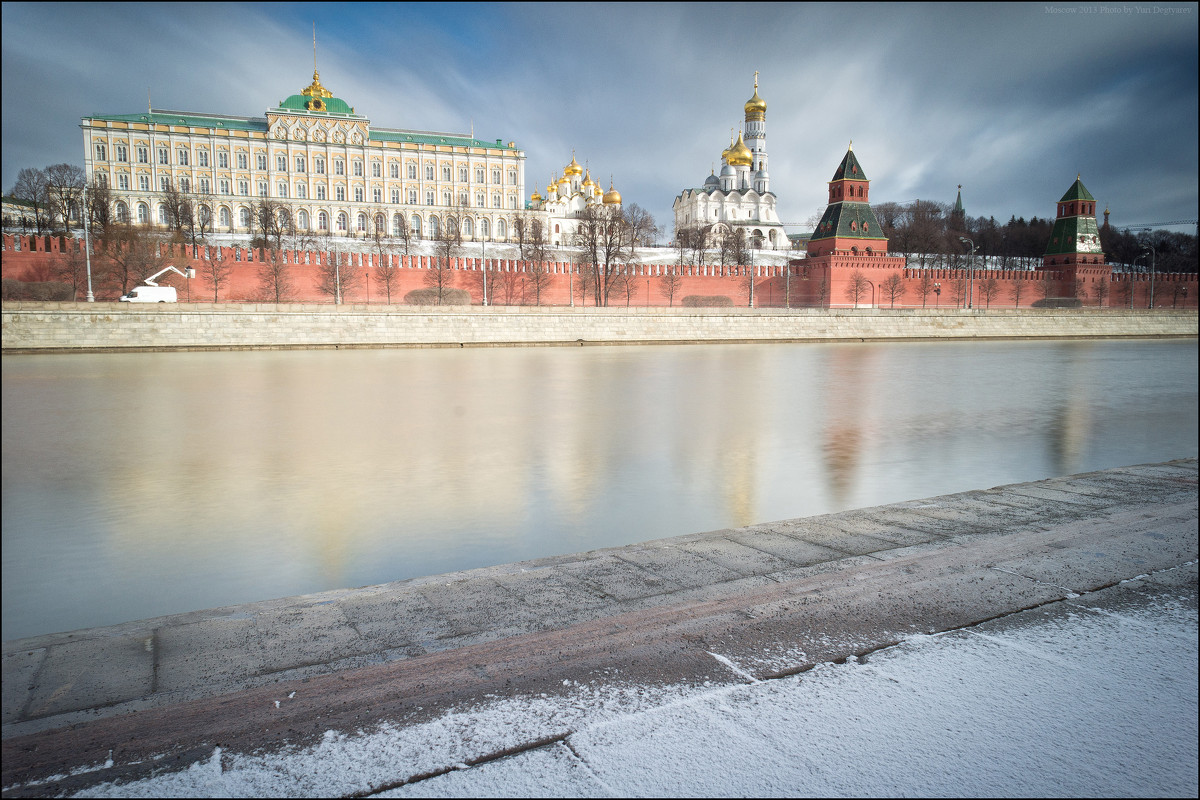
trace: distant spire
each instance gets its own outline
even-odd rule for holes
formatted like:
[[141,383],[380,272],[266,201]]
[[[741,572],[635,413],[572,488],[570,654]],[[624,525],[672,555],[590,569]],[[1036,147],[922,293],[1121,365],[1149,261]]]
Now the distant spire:
[[148,113],[152,113],[151,92],[150,86],[147,90],[148,100]]
[[852,138],[849,143],[848,150],[848,152],[852,152],[853,148],[853,145]]
[[313,22],[313,44],[314,66],[314,73],[318,72],[317,71],[317,50],[316,46],[315,25],[315,19]]

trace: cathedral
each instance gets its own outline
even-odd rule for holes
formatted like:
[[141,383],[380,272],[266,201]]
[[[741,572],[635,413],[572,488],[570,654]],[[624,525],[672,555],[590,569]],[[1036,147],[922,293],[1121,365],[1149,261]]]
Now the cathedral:
[[786,250],[790,245],[776,211],[776,196],[770,189],[766,143],[766,102],[758,95],[758,76],[756,72],[753,96],[745,104],[745,134],[741,134],[722,152],[720,173],[711,172],[700,188],[685,189],[676,198],[673,206],[676,231],[693,226],[711,226],[713,234],[744,231],[750,246],[757,249]]
[[600,185],[594,182],[589,170],[580,166],[572,153],[572,160],[563,170],[562,177],[552,177],[544,197],[535,190],[531,197],[527,209],[545,214],[546,241],[553,246],[570,246],[580,218],[587,207],[609,206],[619,210],[623,200],[611,181],[608,191],[602,191]]

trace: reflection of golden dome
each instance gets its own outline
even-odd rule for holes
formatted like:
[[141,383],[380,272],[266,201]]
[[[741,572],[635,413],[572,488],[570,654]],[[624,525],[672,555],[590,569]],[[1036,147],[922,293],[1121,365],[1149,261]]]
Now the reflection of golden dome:
[[737,141],[729,150],[725,161],[732,166],[750,166],[753,162],[753,156],[748,147],[744,144],[741,134],[739,134]]
[[603,203],[606,205],[621,204],[622,201],[620,193],[614,188],[611,179],[610,181],[610,188],[603,196]]
[[573,153],[571,163],[564,168],[564,181],[568,175],[580,175],[583,171],[582,167],[578,164]]
[[766,108],[766,103],[758,94],[756,84],[754,93],[751,99],[746,102],[744,107],[746,115],[755,114],[765,114]]

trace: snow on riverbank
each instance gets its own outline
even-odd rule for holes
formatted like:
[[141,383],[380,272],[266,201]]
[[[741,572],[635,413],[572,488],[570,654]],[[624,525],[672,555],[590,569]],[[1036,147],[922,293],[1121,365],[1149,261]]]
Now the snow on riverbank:
[[[500,698],[407,728],[386,726],[371,732],[328,732],[317,746],[289,752],[249,755],[220,752],[184,771],[129,784],[95,786],[86,796],[331,796],[383,790],[381,796],[613,796],[978,795],[1088,796],[1195,795],[1197,791],[1197,620],[1193,602],[1185,598],[1110,610],[1063,604],[945,635],[917,636],[863,659],[823,665],[798,676],[747,684],[735,674],[748,666],[715,652],[714,673],[725,677],[708,685],[653,690],[621,683],[619,674],[593,686],[567,685],[565,696]],[[519,751],[492,761],[485,758],[504,750]]]

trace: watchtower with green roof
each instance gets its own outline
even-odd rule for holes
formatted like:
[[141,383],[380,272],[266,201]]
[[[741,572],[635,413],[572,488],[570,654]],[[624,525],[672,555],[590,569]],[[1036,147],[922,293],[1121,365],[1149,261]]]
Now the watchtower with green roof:
[[808,245],[809,258],[831,254],[850,255],[887,255],[887,240],[869,203],[869,182],[853,151],[852,142],[828,186],[829,197],[827,209],[814,231]]
[[1104,260],[1096,217],[1096,200],[1082,183],[1078,174],[1077,179],[1058,202],[1057,215],[1043,259],[1044,267],[1060,267],[1072,265],[1094,265],[1103,264]]

